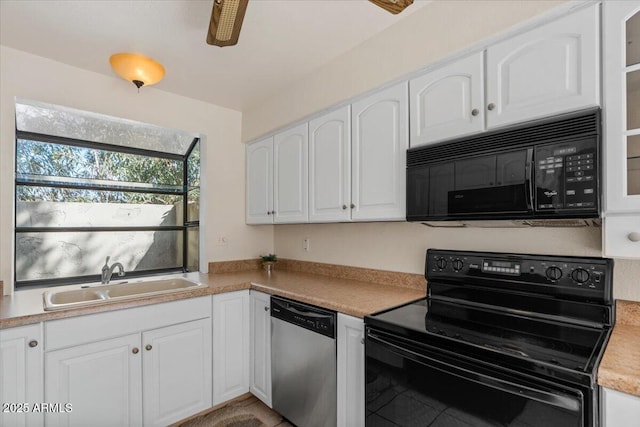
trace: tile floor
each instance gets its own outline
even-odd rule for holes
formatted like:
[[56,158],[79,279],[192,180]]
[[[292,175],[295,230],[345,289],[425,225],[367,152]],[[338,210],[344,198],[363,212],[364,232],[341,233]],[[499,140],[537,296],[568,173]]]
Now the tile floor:
[[225,406],[209,413],[198,417],[181,424],[179,427],[294,427],[283,419],[282,416],[271,409],[264,404],[253,395],[241,400],[232,402]]

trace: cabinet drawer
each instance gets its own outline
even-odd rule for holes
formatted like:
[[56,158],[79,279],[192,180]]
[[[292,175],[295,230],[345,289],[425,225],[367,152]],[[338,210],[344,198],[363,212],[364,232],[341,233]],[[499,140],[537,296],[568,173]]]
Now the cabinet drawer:
[[640,258],[640,241],[634,241],[634,239],[640,238],[640,213],[635,215],[609,216],[604,219],[604,230],[603,237],[604,255],[609,257],[628,258]]
[[194,298],[146,306],[138,308],[133,308],[52,321],[45,323],[45,342],[47,351],[108,339],[142,331],[204,318],[211,317],[211,296]]

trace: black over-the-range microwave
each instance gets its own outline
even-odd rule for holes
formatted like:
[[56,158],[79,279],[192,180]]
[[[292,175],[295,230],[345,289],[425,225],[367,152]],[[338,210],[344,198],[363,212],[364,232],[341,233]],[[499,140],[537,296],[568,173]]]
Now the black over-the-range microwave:
[[410,148],[407,153],[407,220],[424,222],[509,219],[516,220],[547,220],[600,218],[601,118],[600,108],[576,113],[566,114],[505,129],[422,147]]

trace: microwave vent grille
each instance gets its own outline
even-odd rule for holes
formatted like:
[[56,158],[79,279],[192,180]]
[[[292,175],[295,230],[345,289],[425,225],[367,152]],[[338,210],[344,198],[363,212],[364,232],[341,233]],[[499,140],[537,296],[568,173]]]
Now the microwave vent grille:
[[542,144],[549,140],[557,141],[564,139],[572,139],[599,134],[600,128],[600,110],[596,109],[581,115],[572,114],[561,119],[546,120],[537,124],[530,123],[506,130],[487,132],[479,136],[462,138],[424,147],[416,147],[407,151],[407,166],[416,166],[437,161],[470,155],[474,156],[499,150],[514,149]]

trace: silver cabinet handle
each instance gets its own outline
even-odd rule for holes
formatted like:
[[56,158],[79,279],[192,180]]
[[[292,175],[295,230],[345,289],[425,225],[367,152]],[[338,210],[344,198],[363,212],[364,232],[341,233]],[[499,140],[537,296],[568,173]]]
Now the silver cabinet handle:
[[152,345],[151,344],[147,344],[145,347],[146,350],[149,351],[152,349]]
[[493,103],[489,103],[487,107],[490,111],[495,109],[495,104]]
[[477,116],[479,114],[479,110],[475,108],[474,108],[471,113],[473,117],[474,116]]
[[37,347],[38,343],[38,341],[36,340],[32,340],[27,344],[32,348]]
[[347,209],[347,206],[346,205],[342,205],[342,209],[345,210]]
[[365,343],[365,339],[363,338],[362,337],[360,341],[362,345],[363,344]]
[[133,355],[134,354],[137,354],[139,351],[140,350],[136,347],[135,346],[132,350]]
[[640,242],[640,232],[632,232],[627,235],[627,237],[628,239],[633,242]]
[[267,211],[267,215],[271,215],[271,211]]
[[264,309],[265,313],[267,311],[269,311],[269,307],[267,306],[265,306]]
[[275,209],[274,211],[271,211],[272,216],[273,215],[277,214],[276,213]]
[[350,207],[352,208],[350,209],[353,209],[357,206],[355,204],[351,203]]

